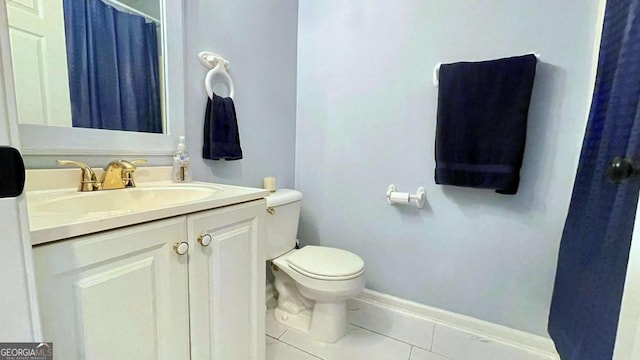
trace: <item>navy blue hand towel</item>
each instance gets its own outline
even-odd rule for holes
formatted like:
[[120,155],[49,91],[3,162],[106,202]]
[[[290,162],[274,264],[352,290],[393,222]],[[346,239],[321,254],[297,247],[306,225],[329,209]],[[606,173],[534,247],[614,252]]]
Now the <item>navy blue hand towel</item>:
[[235,106],[231,98],[225,98],[218,96],[214,92],[213,99],[208,97],[204,122],[204,134],[203,159],[219,160],[221,159],[230,160],[237,160],[242,159],[242,150],[240,144],[239,134]]
[[482,62],[463,62],[441,65],[439,76],[439,87],[435,151],[436,161],[435,180],[437,184],[493,189],[502,194],[515,194],[518,188],[526,135],[527,119],[537,60],[533,54]]

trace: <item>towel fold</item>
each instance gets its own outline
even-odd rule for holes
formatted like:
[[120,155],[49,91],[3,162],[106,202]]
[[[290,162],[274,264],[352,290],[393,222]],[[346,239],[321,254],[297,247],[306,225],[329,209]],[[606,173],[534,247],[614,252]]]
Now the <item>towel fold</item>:
[[204,134],[203,157],[205,159],[218,160],[222,159],[227,160],[239,160],[243,157],[241,148],[235,106],[231,98],[225,98],[218,96],[214,93],[211,98],[207,98],[207,103],[204,124]]
[[439,184],[494,189],[501,194],[515,194],[518,188],[526,135],[527,117],[535,73],[537,59],[533,54],[482,62],[464,62],[441,65],[440,70],[435,153],[436,157],[435,182]]

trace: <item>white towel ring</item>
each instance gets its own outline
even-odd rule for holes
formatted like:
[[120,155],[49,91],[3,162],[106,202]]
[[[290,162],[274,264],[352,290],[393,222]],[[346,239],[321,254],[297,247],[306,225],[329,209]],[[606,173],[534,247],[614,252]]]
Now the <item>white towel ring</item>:
[[213,77],[217,74],[223,77],[229,90],[229,97],[234,98],[234,84],[228,72],[229,66],[229,62],[221,56],[215,53],[209,52],[200,52],[198,55],[200,62],[205,66],[210,69],[206,74],[204,82],[206,92],[209,98],[213,98]]
[[219,61],[217,65],[213,69],[209,70],[205,78],[205,88],[208,96],[211,100],[213,97],[213,77],[217,74],[223,77],[229,89],[229,97],[232,98],[234,97],[234,85],[232,80],[230,76],[226,70],[226,66],[222,65],[222,62]]

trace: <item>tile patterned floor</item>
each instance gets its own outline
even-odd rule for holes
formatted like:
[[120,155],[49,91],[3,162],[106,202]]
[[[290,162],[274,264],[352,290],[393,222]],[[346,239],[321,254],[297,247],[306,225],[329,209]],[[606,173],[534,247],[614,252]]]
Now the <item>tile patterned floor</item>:
[[404,342],[393,339],[363,328],[351,325],[346,336],[334,344],[327,344],[312,339],[298,331],[289,329],[277,323],[273,317],[273,309],[267,311],[266,331],[267,335],[266,350],[266,360],[275,360],[378,360],[450,360],[450,359]]
[[422,319],[400,311],[376,308],[360,301],[352,301],[349,310],[350,327],[346,336],[334,344],[328,344],[317,341],[296,330],[290,329],[278,323],[273,316],[273,309],[268,310],[266,316],[266,360],[273,360],[447,360],[549,360],[558,358],[531,352],[525,349],[480,336]]

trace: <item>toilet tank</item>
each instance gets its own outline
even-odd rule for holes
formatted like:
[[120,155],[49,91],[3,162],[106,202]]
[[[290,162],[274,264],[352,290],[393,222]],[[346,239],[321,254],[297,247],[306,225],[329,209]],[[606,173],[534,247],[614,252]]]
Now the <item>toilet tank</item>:
[[302,194],[299,191],[287,189],[278,189],[266,198],[267,213],[266,216],[266,258],[269,260],[276,258],[286,253],[295,248],[301,205]]

